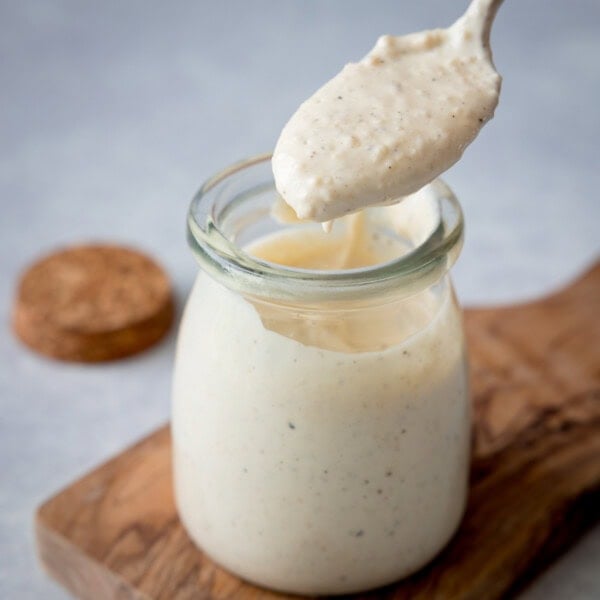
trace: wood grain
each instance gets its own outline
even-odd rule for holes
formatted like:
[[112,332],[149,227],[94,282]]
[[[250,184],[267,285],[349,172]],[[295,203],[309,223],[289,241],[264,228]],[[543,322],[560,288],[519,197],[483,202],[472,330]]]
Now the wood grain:
[[[600,517],[600,262],[582,278],[563,291],[537,302],[514,307],[466,311],[466,324],[470,348],[475,409],[475,438],[470,497],[466,517],[457,535],[433,563],[406,581],[356,598],[410,599],[489,600],[511,597]],[[40,560],[49,573],[80,599],[160,600],[227,599],[259,600],[295,598],[252,587],[220,569],[191,544],[177,518],[171,490],[170,432],[166,426],[53,497],[39,508],[35,522]]]

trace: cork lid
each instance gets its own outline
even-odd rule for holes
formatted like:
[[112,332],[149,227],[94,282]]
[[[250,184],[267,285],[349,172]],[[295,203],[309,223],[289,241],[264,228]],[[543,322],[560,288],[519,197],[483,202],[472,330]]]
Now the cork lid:
[[174,308],[172,291],[168,276],[151,258],[133,249],[114,245],[94,244],[70,247],[46,256],[28,268],[19,281],[13,314],[13,328],[18,337],[31,348],[50,357],[66,360],[92,362],[109,360],[135,354],[158,342],[172,325]]

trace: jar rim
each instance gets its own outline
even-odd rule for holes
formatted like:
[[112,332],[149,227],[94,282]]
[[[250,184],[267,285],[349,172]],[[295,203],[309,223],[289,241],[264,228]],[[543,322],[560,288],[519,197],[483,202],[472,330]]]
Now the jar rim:
[[450,188],[440,178],[424,186],[433,192],[439,208],[439,221],[427,237],[407,253],[387,262],[357,269],[330,271],[301,269],[263,261],[246,252],[223,234],[219,227],[215,213],[216,191],[219,185],[241,172],[263,164],[271,159],[271,153],[264,153],[235,163],[218,172],[206,181],[192,199],[187,216],[187,240],[203,270],[228,287],[239,293],[282,301],[318,301],[362,299],[388,293],[407,295],[415,293],[437,282],[455,262],[462,246],[464,231],[464,221],[461,206]]

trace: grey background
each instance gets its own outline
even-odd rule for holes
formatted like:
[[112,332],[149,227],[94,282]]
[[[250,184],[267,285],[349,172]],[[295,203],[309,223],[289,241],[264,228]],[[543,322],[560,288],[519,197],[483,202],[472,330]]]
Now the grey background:
[[[168,419],[174,335],[157,348],[131,360],[100,366],[67,365],[45,360],[24,349],[8,331],[10,307],[18,273],[39,254],[65,243],[98,239],[133,243],[157,257],[171,273],[181,304],[197,269],[184,242],[184,216],[189,199],[205,177],[236,159],[271,149],[280,129],[297,105],[348,61],[362,57],[381,33],[400,33],[449,24],[467,4],[459,0],[162,2],[148,1],[58,1],[0,2],[0,307],[3,328],[0,349],[0,598],[65,598],[65,593],[44,577],[35,562],[31,518],[38,502]],[[598,256],[599,205],[600,3],[595,0],[507,0],[497,19],[493,37],[496,65],[505,78],[498,114],[446,178],[463,202],[467,221],[467,242],[454,274],[458,292],[465,304],[514,302],[544,294],[565,283]],[[588,599],[600,597],[600,529],[596,529],[522,595],[528,600]]]

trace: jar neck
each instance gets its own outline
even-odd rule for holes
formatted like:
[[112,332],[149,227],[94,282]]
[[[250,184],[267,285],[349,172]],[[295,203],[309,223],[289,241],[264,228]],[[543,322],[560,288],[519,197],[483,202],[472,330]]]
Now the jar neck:
[[[219,282],[243,295],[289,304],[312,304],[371,301],[377,298],[413,295],[434,284],[442,278],[455,261],[461,249],[463,236],[463,218],[459,202],[444,182],[436,180],[400,203],[396,221],[410,247],[402,256],[384,263],[356,269],[322,271],[289,267],[258,259],[244,250],[249,243],[282,227],[270,218],[271,206],[277,197],[271,173],[270,155],[266,154],[240,162],[218,173],[204,184],[192,201],[188,216],[188,241],[202,269]],[[389,208],[371,209],[384,212]]]

